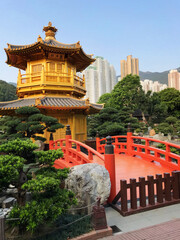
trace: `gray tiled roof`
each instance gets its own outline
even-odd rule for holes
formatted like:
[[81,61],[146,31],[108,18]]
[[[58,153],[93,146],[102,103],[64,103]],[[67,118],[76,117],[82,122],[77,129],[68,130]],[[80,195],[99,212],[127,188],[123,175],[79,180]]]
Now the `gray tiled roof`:
[[6,102],[0,102],[0,108],[2,108],[5,104],[6,106]]
[[50,40],[43,40],[43,43],[49,46],[59,47],[68,48],[76,48],[76,44],[66,44],[56,41],[58,40],[52,39],[48,39]]
[[92,103],[91,106],[97,109],[101,110],[103,107],[103,105],[101,104],[96,104]]
[[[74,107],[88,107],[89,105],[86,104],[86,101],[82,100],[75,99],[71,98],[59,97],[46,97],[38,99],[41,100],[36,102],[36,98],[28,98],[16,100],[13,101],[0,103],[0,108],[1,110],[10,109],[14,109],[25,106],[37,106],[37,102],[38,102],[38,106],[60,107],[64,108],[65,107],[73,108]],[[90,106],[90,107],[95,109],[100,110],[103,108],[103,105],[95,104],[90,104]]]
[[2,109],[11,108],[9,109],[17,108],[25,106],[35,106],[35,98],[31,98],[33,99],[21,99],[13,101],[8,102],[4,102],[6,103],[2,106],[0,104],[0,108]]
[[[63,48],[67,48],[72,49],[77,48],[76,43],[74,44],[66,44],[56,41],[58,40],[52,39],[48,39],[50,40],[43,40],[42,43],[49,46]],[[35,44],[39,44],[36,42],[35,43],[28,45],[14,45],[8,44],[8,47],[13,50],[19,50],[28,48],[37,45]]]
[[50,97],[46,97],[42,99],[41,100],[41,105],[46,106],[50,106],[67,107],[77,107],[86,106],[85,101],[73,99],[71,98],[66,98],[60,97],[62,98]]
[[14,45],[8,44],[8,48],[10,48],[12,50],[19,50],[23,49],[28,48],[37,44],[38,43],[33,43],[35,44],[23,45]]

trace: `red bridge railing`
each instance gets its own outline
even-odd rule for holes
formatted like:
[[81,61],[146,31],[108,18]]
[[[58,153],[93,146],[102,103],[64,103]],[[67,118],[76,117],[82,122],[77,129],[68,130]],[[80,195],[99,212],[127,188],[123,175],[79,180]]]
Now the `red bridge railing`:
[[49,149],[53,149],[58,150],[56,149],[61,148],[64,154],[62,158],[55,161],[55,167],[58,168],[71,167],[77,165],[88,163],[92,163],[93,158],[93,154],[94,155],[101,160],[104,161],[104,155],[101,154],[92,148],[81,142],[71,139],[71,133],[70,126],[67,126],[66,134],[66,138],[64,139],[60,139],[55,141],[51,140],[49,142]]
[[94,156],[104,162],[104,166],[108,171],[110,176],[111,184],[111,191],[110,196],[108,200],[109,201],[111,202],[114,198],[116,194],[116,184],[115,163],[115,158],[113,145],[111,143],[111,137],[107,137],[107,143],[105,147],[104,155],[103,155],[87,145],[75,140],[71,139],[71,132],[70,127],[68,124],[66,131],[66,135],[65,139],[55,140],[57,141],[50,140],[49,143],[49,149],[53,149],[58,150],[56,149],[61,148],[64,154],[62,158],[55,161],[54,167],[57,168],[73,167],[73,166],[82,164],[91,163],[93,162]]
[[[115,154],[113,153],[119,154],[123,153],[132,156],[139,156],[148,161],[154,162],[158,162],[173,171],[180,170],[180,155],[172,152],[172,147],[180,151],[180,146],[171,143],[153,139],[149,138],[133,136],[131,132],[128,132],[127,135],[109,137],[101,139],[98,136],[96,139],[96,150],[78,141],[71,139],[71,135],[70,126],[67,126],[66,135],[65,139],[55,140],[57,141],[49,140],[49,149],[56,149],[61,148],[64,154],[63,158],[56,160],[54,166],[57,168],[71,167],[77,165],[93,162],[94,156],[104,162],[104,165],[109,172],[111,183],[111,194],[109,199],[110,203],[116,195]],[[164,146],[165,150],[158,148],[157,144],[161,144]]]
[[[123,153],[124,153],[131,156],[139,156],[148,161],[151,161],[158,162],[164,166],[174,171],[175,170],[180,170],[180,154],[176,154],[172,152],[172,148],[174,148],[180,152],[180,146],[175,144],[158,140],[150,138],[135,136],[133,136],[131,132],[128,132],[127,135],[121,136],[112,136],[114,148],[114,152],[118,154]],[[103,154],[105,150],[105,138],[101,139],[98,136],[96,139],[96,148],[99,153]],[[166,150],[158,148],[159,144],[163,145],[165,149]]]

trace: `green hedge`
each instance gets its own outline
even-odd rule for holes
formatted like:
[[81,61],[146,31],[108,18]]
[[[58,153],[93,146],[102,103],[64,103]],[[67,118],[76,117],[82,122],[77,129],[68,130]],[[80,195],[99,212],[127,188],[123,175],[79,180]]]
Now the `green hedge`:
[[[74,238],[75,237],[86,233],[91,231],[93,229],[91,221],[91,216],[84,217],[86,216],[75,214],[77,215],[67,214],[65,215],[60,216],[60,217],[53,226],[57,229],[55,230],[50,230],[45,233],[45,234],[38,237],[32,237],[31,240],[66,240],[70,238]],[[79,219],[82,218],[84,218],[72,224],[69,224]]]

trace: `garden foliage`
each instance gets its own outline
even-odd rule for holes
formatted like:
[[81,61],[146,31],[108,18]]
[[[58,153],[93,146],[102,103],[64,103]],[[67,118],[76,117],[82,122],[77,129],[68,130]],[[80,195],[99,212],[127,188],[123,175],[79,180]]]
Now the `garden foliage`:
[[[0,145],[0,151],[6,155],[0,155],[0,187],[1,191],[6,189],[10,184],[15,186],[18,190],[17,199],[17,205],[13,207],[12,211],[10,213],[9,218],[16,218],[20,220],[9,222],[14,226],[20,226],[20,230],[22,231],[26,230],[35,231],[39,226],[49,222],[55,221],[60,215],[66,212],[66,211],[71,205],[77,203],[72,192],[60,187],[61,184],[67,176],[69,169],[55,169],[53,166],[55,160],[63,156],[62,150],[36,151],[37,147],[31,140],[27,140],[15,139],[17,140],[12,140]],[[26,202],[26,193],[31,192],[31,200]]]
[[[142,89],[139,76],[133,75],[130,74],[117,83],[111,93],[107,93],[102,95],[99,99],[98,103],[104,103],[104,108],[98,114],[88,117],[88,133],[90,137],[95,137],[97,130],[102,138],[108,135],[121,135],[127,132],[127,127],[129,122],[131,125],[131,131],[142,132],[146,132],[149,126],[156,129],[157,132],[161,132],[167,135],[168,133],[180,136],[180,125],[179,121],[180,113],[180,93],[178,90],[171,88],[166,89],[158,93],[153,93],[149,90],[146,94]],[[137,118],[133,118],[134,114],[137,110],[142,113],[142,117],[141,121],[138,121]]]

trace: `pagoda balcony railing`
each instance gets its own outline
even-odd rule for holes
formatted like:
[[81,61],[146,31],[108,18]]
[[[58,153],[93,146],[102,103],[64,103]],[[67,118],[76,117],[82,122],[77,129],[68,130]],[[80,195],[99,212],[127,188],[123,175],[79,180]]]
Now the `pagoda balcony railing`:
[[47,71],[49,72],[43,71],[42,72],[38,72],[27,74],[19,74],[18,77],[18,82],[17,87],[23,88],[24,87],[30,86],[45,85],[51,85],[72,86],[85,90],[85,79],[83,75],[83,78],[73,74],[63,73],[58,73]]

